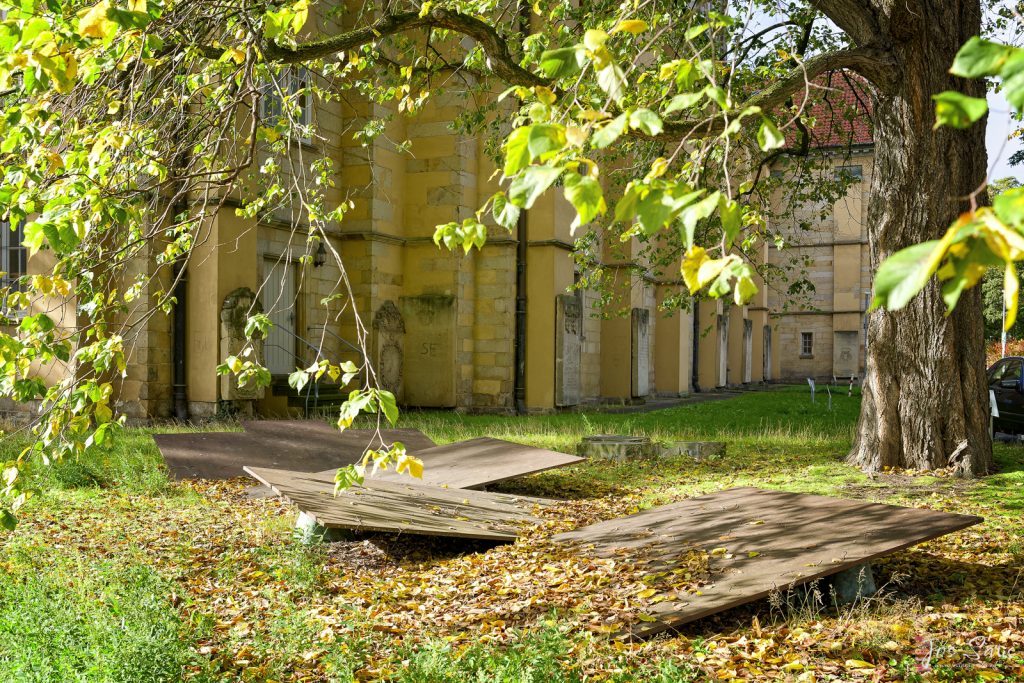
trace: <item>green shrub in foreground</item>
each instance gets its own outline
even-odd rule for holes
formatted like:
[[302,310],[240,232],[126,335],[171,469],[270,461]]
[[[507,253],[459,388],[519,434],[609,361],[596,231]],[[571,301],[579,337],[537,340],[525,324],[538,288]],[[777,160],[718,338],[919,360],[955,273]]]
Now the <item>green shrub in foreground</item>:
[[170,604],[171,586],[149,569],[141,566],[119,567],[105,563],[88,565],[51,565],[17,573],[0,571],[0,683],[53,683],[57,682],[150,683],[181,680],[184,667],[194,660],[195,655],[181,637],[182,625],[177,610]]

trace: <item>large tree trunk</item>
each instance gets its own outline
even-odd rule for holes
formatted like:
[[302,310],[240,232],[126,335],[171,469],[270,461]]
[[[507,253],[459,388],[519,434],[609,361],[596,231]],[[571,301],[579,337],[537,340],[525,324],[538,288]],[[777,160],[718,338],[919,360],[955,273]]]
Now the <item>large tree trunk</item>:
[[[981,14],[978,0],[875,1],[883,34],[897,60],[899,72],[895,82],[879,89],[875,106],[875,163],[868,214],[868,231],[873,270],[892,252],[922,241],[939,238],[959,215],[970,207],[968,196],[980,186],[986,175],[985,127],[981,123],[963,131],[944,127],[934,132],[934,94],[950,88],[984,98],[984,84],[952,77],[947,72],[959,47],[979,31]],[[992,465],[980,287],[964,293],[954,313],[948,317],[935,278],[903,311],[876,311],[869,315],[867,365],[861,414],[849,461],[869,471],[893,468],[926,469],[948,468],[965,477],[987,473]]]

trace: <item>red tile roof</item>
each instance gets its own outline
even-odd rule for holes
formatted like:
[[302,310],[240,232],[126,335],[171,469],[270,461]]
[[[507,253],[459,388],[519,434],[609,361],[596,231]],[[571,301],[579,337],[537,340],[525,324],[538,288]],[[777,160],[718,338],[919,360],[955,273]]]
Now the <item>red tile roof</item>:
[[[823,75],[813,81],[809,93],[809,99],[804,110],[804,119],[812,118],[815,125],[807,125],[810,136],[810,147],[815,148],[830,148],[873,143],[871,119],[871,94],[866,83],[856,74],[843,71],[835,71]],[[797,129],[793,126],[787,128],[787,143],[794,146],[797,141]]]

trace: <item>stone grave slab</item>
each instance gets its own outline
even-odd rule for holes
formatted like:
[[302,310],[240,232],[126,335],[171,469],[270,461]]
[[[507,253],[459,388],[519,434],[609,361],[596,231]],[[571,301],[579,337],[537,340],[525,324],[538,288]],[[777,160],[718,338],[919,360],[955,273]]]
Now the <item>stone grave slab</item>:
[[[487,437],[483,437],[444,445],[414,452],[424,462],[424,471],[422,480],[412,480],[408,474],[398,474],[392,470],[380,471],[366,478],[367,482],[387,481],[398,482],[414,481],[422,484],[465,489],[472,489],[527,475],[582,462],[584,458]],[[336,468],[317,473],[333,480]]]
[[507,542],[514,541],[522,528],[538,524],[542,521],[533,512],[541,502],[513,495],[443,488],[435,486],[374,480],[345,490],[335,496],[333,480],[312,474],[256,467],[244,467],[246,472],[295,505],[316,524],[326,528],[470,538]]
[[426,295],[413,297],[400,297],[399,306],[405,329],[404,358],[402,378],[403,395],[407,405],[418,407],[454,407],[456,403],[456,386],[455,382],[456,354],[455,298],[449,295]]
[[834,335],[833,375],[838,378],[856,377],[859,373],[859,331],[836,331]]
[[682,592],[652,605],[648,615],[655,620],[635,624],[627,636],[646,637],[731,608],[761,599],[779,591],[829,576],[917,544],[982,522],[980,517],[835,498],[745,487],[726,490],[647,510],[627,517],[609,520],[555,536],[556,541],[578,544],[581,552],[592,552],[602,557],[642,556],[651,561],[650,572],[669,571],[691,550],[706,552],[710,565],[709,584],[700,587],[701,594]]
[[556,296],[555,346],[555,404],[559,407],[579,405],[581,398],[581,370],[583,313],[580,298],[573,295],[564,294]]
[[[172,475],[175,479],[223,479],[244,476],[243,464],[308,472],[343,467],[358,461],[366,448],[376,437],[372,430],[348,430],[341,432],[326,423],[315,421],[268,420],[243,423],[247,432],[190,432],[152,435]],[[383,438],[389,442],[402,441],[410,452],[433,446],[433,442],[419,431],[411,429],[382,430]]]
[[649,396],[650,392],[650,365],[651,361],[650,344],[650,311],[642,308],[633,308],[631,314],[631,382],[632,396],[637,398]]

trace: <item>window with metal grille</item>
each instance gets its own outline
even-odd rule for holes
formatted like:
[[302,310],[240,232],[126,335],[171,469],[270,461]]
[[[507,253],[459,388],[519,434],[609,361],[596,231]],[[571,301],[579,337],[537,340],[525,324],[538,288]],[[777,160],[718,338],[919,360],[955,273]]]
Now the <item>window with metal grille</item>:
[[281,71],[273,83],[266,84],[262,89],[260,112],[263,124],[272,127],[282,120],[289,118],[289,108],[294,108],[290,113],[292,122],[298,125],[299,134],[298,139],[307,144],[311,142],[312,108],[307,89],[310,83],[308,73],[305,69],[290,68]]
[[26,249],[22,244],[24,237],[22,224],[13,230],[7,221],[0,221],[0,270],[3,274],[0,278],[0,286],[7,288],[8,292],[21,291],[24,289],[20,278],[26,274],[27,253]]
[[802,332],[800,338],[800,352],[801,356],[813,356],[813,332]]

